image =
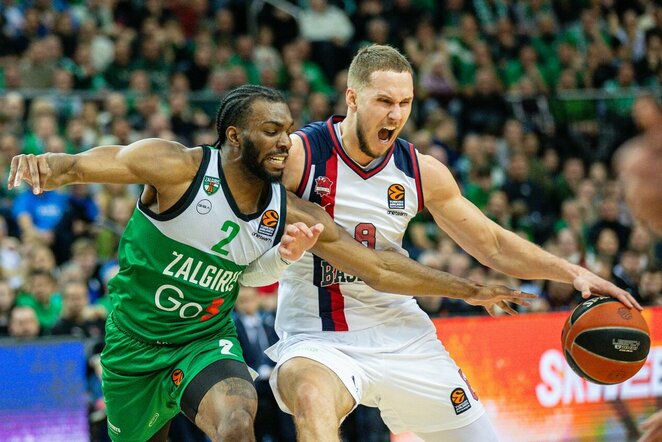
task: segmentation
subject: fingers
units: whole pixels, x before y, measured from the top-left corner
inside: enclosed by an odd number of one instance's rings
[[[506,301],[502,301],[498,303],[498,305],[503,311],[509,315],[513,315],[513,316],[518,314],[518,312],[511,307]]]
[[[309,237],[313,236],[311,229],[305,224],[300,222],[292,224],[288,224],[286,228],[286,233],[291,236],[295,236],[302,235]]]
[[[512,290],[508,289],[510,292],[509,296],[511,297],[513,301],[517,300],[518,299],[522,300],[523,299],[536,299],[538,296],[534,294],[529,293],[520,291],[521,290]]]
[[[40,179],[40,175],[38,162],[34,156],[31,155],[27,157],[28,159],[28,170],[32,184],[33,192],[34,194],[38,194],[41,192]]]
[[[15,179],[16,179],[18,167],[19,167],[20,157],[18,156],[14,156],[11,161],[10,170],[7,185],[9,190],[13,189],[16,185]],[[19,183],[20,185],[20,180]]]
[[[35,155],[18,155],[12,158],[8,180],[8,189],[10,190],[16,187],[20,186],[21,182],[24,181],[33,187],[33,194],[40,194],[42,191],[41,176],[39,160]]]
[[[318,237],[322,233],[324,229],[324,225],[320,223],[319,223],[315,225],[311,228],[313,235],[313,236]]]
[[[508,302],[516,304],[520,306],[526,307],[530,307],[531,305],[531,303],[530,302],[523,299],[517,298],[512,298],[507,300]]]

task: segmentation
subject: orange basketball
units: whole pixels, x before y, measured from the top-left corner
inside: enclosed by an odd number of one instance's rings
[[[635,309],[629,309],[612,297],[594,297],[579,304],[565,322],[561,336],[563,352],[569,365],[580,377],[597,384],[613,384],[620,383],[634,376],[644,364],[650,349],[650,339],[648,327],[641,313]]]

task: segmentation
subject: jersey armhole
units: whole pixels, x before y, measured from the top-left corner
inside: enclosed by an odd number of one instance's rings
[[[413,144],[409,142],[409,147],[412,160],[412,165],[417,192],[418,202],[418,212],[421,212],[424,208],[424,201],[423,188],[418,157],[416,150]]]
[[[207,170],[211,155],[211,149],[207,146],[202,146],[203,152],[203,158],[199,168],[193,180],[186,191],[174,205],[163,212],[159,213],[154,212],[139,199],[138,202],[138,206],[144,214],[154,219],[161,221],[166,221],[171,220],[182,213],[192,202],[195,197]]]
[[[284,186],[281,184],[279,185],[280,189],[280,221],[276,235],[273,244],[276,245],[279,243],[283,235],[284,231],[287,221],[287,191]]]

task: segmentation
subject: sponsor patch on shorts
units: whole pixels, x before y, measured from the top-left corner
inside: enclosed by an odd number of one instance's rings
[[[450,396],[451,403],[453,404],[456,415],[458,415],[466,411],[472,407],[466,395],[464,390],[461,388],[455,388],[452,392]]]
[[[171,379],[175,386],[179,386],[184,378],[184,374],[182,370],[180,369],[176,369],[172,372],[171,377]]]

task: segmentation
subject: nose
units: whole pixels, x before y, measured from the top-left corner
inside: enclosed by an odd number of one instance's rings
[[[278,147],[287,150],[288,152],[292,144],[291,139],[288,133],[284,131],[283,131],[281,135],[278,140]]]
[[[399,104],[397,103],[393,106],[392,106],[389,112],[388,116],[390,119],[395,121],[399,123],[402,118],[402,110]]]

